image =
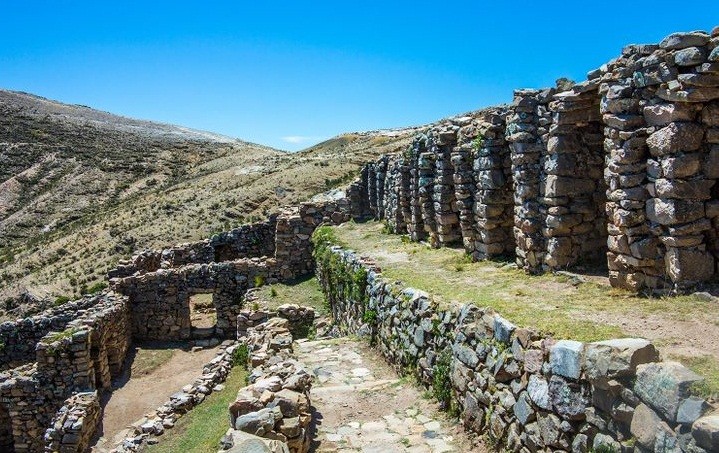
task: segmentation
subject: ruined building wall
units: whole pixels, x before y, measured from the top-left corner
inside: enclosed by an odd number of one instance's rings
[[[130,341],[130,319],[127,299],[106,293],[96,305],[68,324],[64,330],[48,333],[35,346],[36,354],[35,363],[16,368],[0,374],[0,445],[2,451],[31,452],[43,451],[44,445],[43,437],[55,414],[74,393],[89,392],[110,387],[111,379],[119,375]],[[89,418],[86,431],[95,431]]]
[[[146,250],[134,256],[128,261],[122,261],[117,267],[109,272],[109,278],[122,278],[138,273],[154,272],[163,269],[177,267],[189,264],[203,264],[263,256],[272,257],[275,251],[276,215],[272,215],[266,221],[244,225],[226,232],[219,233],[208,239],[192,243],[181,244],[162,250]]]
[[[0,370],[6,370],[35,361],[35,345],[46,335],[51,331],[63,331],[69,323],[76,318],[83,315],[85,311],[101,302],[103,296],[95,296],[87,296],[79,300],[69,302],[58,307],[54,307],[32,317],[10,321],[3,322],[0,326]]]
[[[391,230],[437,247],[461,241],[466,251],[476,259],[515,254],[517,265],[531,273],[569,269],[608,272],[613,287],[664,292],[690,289],[714,279],[719,248],[719,185],[719,40],[703,32],[672,34],[657,45],[632,45],[625,48],[620,57],[589,73],[587,81],[541,90],[516,90],[511,106],[493,108],[446,120],[424,130],[403,155],[385,156],[365,168],[370,211],[377,220],[384,220]]]
[[[609,63],[601,77],[601,95],[607,162],[605,176],[609,187],[607,209],[609,220],[609,265],[612,284],[633,289],[675,287],[689,287],[712,278],[716,272],[717,178],[719,174],[719,65],[718,40],[702,33],[671,34],[658,45],[627,46],[618,59]]]

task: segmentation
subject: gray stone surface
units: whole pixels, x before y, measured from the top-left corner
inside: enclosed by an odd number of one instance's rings
[[[584,343],[571,340],[560,340],[550,349],[550,363],[553,373],[565,377],[573,379],[578,379],[582,372],[582,368],[584,349]]]
[[[637,369],[637,376],[634,388],[634,392],[665,419],[671,422],[675,422],[679,406],[688,398],[691,385],[703,379],[684,366],[676,362],[663,362],[641,365]]]

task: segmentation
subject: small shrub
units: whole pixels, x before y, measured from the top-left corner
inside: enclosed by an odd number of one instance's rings
[[[363,322],[364,322],[368,324],[373,325],[377,322],[378,315],[376,311],[371,309],[367,310],[364,311],[362,318]]]
[[[67,296],[62,295],[60,296],[59,296],[55,299],[54,304],[55,306],[59,306],[64,304],[70,301],[72,299],[71,298]]]
[[[100,292],[107,288],[107,284],[104,282],[97,282],[89,287],[86,292],[90,294],[95,294]]]
[[[232,354],[232,366],[241,366],[244,370],[248,369],[249,363],[249,349],[247,345],[241,342]]]
[[[259,288],[260,287],[264,286],[265,280],[265,278],[264,277],[260,275],[256,275],[254,278],[254,286]]]
[[[276,289],[273,287],[271,287],[270,290],[270,297],[274,297],[273,298],[277,297],[278,293]]]
[[[452,357],[449,349],[445,349],[438,357],[434,368],[432,389],[434,397],[438,400],[442,409],[447,411],[451,406],[452,391],[451,382],[451,361]]]

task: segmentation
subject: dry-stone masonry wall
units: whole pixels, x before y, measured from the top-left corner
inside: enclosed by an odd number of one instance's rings
[[[334,319],[346,333],[368,336],[390,363],[417,376],[423,384],[433,386],[436,394],[443,395],[445,407],[458,411],[467,429],[488,435],[496,444],[511,451],[565,451],[569,452],[608,451],[706,452],[719,450],[719,416],[707,414],[709,406],[705,400],[692,395],[691,387],[702,379],[679,363],[659,361],[657,350],[647,340],[626,338],[586,344],[578,341],[543,338],[532,330],[519,328],[492,311],[469,304],[440,307],[426,293],[385,280],[371,261],[335,246],[326,250],[337,259],[319,259],[317,275],[331,306]],[[366,281],[357,281],[357,274],[366,275]]]
[[[69,322],[84,315],[85,310],[96,305],[102,300],[103,296],[88,296],[76,301],[69,302],[60,306],[49,309],[40,314],[27,318],[0,323],[0,370],[5,370],[35,361],[35,345],[46,335],[52,331],[61,331],[65,329]]]
[[[270,451],[280,453],[304,453],[308,451],[311,438],[309,426],[312,419],[310,408],[310,392],[312,377],[305,367],[294,358],[292,347],[293,337],[289,329],[289,321],[281,318],[274,318],[266,322],[250,329],[244,341],[249,351],[249,363],[252,368],[249,380],[250,385],[239,390],[236,400],[229,407],[231,427],[222,441],[224,449],[234,453],[252,451],[253,444],[265,445]],[[267,451],[256,446],[258,451]]]
[[[102,413],[97,392],[87,392],[76,394],[67,399],[65,403],[57,413],[45,435],[46,452],[82,452],[86,451],[99,424]]]
[[[126,298],[106,293],[92,306],[83,311],[83,315],[67,324],[63,331],[47,333],[35,346],[35,363],[21,366],[0,374],[0,428],[0,446],[4,451],[27,452],[43,452],[45,430],[53,425],[52,421],[56,411],[66,404],[76,404],[64,401],[76,393],[91,392],[109,387],[111,379],[119,374],[130,342],[130,317]],[[97,426],[91,423],[94,417],[90,414],[81,427],[77,427],[82,438],[91,436]],[[68,434],[65,445],[73,445],[73,434]],[[58,440],[52,434],[48,442]],[[64,433],[59,442],[63,443]]]
[[[519,266],[533,273],[579,266],[608,270],[611,285],[635,290],[672,291],[692,289],[715,278],[719,244],[716,230],[719,225],[719,83],[719,27],[710,34],[703,32],[675,33],[656,45],[631,45],[622,50],[622,55],[587,75],[589,80],[575,84],[564,80],[554,89],[514,91],[514,103],[446,120],[428,128],[403,155],[384,156],[364,169],[357,189],[365,191],[371,216],[385,221],[393,231],[438,246],[460,241],[475,260],[513,254]]]
[[[244,225],[229,231],[220,233],[202,241],[191,243],[180,244],[167,249],[159,250],[146,250],[134,256],[128,261],[121,261],[117,267],[109,272],[109,278],[127,277],[139,273],[155,272],[161,269],[178,267],[189,264],[206,264],[214,262],[222,262],[255,257],[270,256],[274,255],[276,220],[276,215],[271,215],[267,221]]]

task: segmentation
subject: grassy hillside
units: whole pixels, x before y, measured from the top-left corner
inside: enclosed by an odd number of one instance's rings
[[[154,248],[205,238],[212,234],[263,217],[280,206],[295,203],[353,178],[363,164],[379,154],[405,149],[414,130],[345,134],[298,153],[288,153],[222,136],[168,125],[133,120],[78,106],[70,106],[25,94],[0,91],[0,308],[8,318],[52,303],[59,297],[72,297],[97,288],[107,270],[136,250]]]

